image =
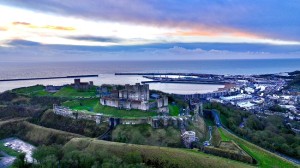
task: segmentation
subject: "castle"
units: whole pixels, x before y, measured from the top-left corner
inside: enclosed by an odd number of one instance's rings
[[[81,90],[86,91],[92,88],[93,85],[94,87],[93,82],[94,81],[86,82],[81,82],[80,79],[74,79],[74,84],[71,85],[77,90]]]
[[[101,97],[99,102],[103,105],[105,105],[118,108],[131,109],[137,109],[146,111],[153,108],[157,108],[158,112],[169,112],[168,105],[168,97],[166,96],[162,96],[158,98],[150,100],[149,93],[149,84],[144,84],[142,85],[138,83],[134,85],[132,85],[126,84],[124,89],[113,89],[109,93],[108,89],[102,88],[101,90],[105,92],[100,93]]]

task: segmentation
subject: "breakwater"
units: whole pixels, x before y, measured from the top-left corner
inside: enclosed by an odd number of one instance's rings
[[[77,75],[73,76],[63,76],[57,77],[59,76],[55,77],[48,77],[32,78],[24,78],[8,79],[1,79],[0,82],[9,81],[17,81],[32,80],[38,80],[51,79],[55,79],[70,78],[79,78],[94,77],[98,77],[98,75]]]
[[[141,83],[145,84],[150,83],[172,83],[187,84],[207,84],[218,85],[227,84],[227,82],[225,82],[219,81],[221,82],[215,81],[201,81],[185,80],[156,80],[154,81],[142,81]]]
[[[119,73],[115,73],[115,75],[140,75],[144,76],[145,75],[149,76],[160,75],[170,75],[185,76],[206,76],[204,77],[211,76],[221,76],[219,75],[213,74],[209,74],[193,73],[131,73],[121,72]]]

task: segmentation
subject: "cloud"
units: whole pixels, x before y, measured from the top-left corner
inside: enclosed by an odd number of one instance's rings
[[[123,39],[114,37],[108,37],[92,36],[68,36],[70,37],[65,37],[65,38],[77,40],[87,41],[98,42],[107,42],[116,43],[124,41]]]
[[[271,45],[253,44],[219,44],[197,43],[193,44],[179,43],[173,43],[161,45],[161,44],[144,45],[140,46],[117,46],[107,47],[60,45],[56,45],[42,44],[26,40],[16,39],[8,43],[10,47],[0,47],[0,61],[28,61],[32,62],[37,61],[79,61],[128,60],[200,60],[223,59],[259,59],[300,58],[300,50],[299,46],[280,46],[280,50]],[[235,48],[235,51],[230,50],[230,48]],[[285,54],[281,54],[283,50]]]
[[[11,24],[16,25],[21,25],[26,26],[30,26],[31,24],[27,22],[14,22]]]
[[[68,31],[72,31],[76,29],[72,27],[59,26],[49,25],[40,26],[34,25],[30,23],[26,22],[22,22],[16,21],[18,22],[12,22],[13,25],[18,26],[24,26],[35,29],[37,28],[40,29],[46,29],[59,30]]]
[[[6,31],[9,30],[5,27],[0,27],[0,31]]]
[[[154,0],[143,1],[135,0],[126,0],[118,1],[104,0],[100,1],[84,0],[77,0],[75,4],[73,0],[66,0],[62,1],[56,0],[51,1],[45,0],[35,1],[37,0],[9,0],[1,3],[3,4],[27,8],[44,12],[50,12],[54,14],[66,15],[68,16],[86,18],[94,20],[107,20],[121,22],[128,22],[136,24],[152,25],[160,27],[178,27],[188,29],[195,31],[199,30],[206,30],[213,33],[220,32],[227,33],[242,32],[242,34],[249,34],[276,39],[287,40],[300,41],[300,12],[300,4],[298,0],[280,1],[282,0],[262,0],[258,2],[251,0],[246,0],[242,1],[238,0],[222,0],[211,1],[207,0],[199,1],[189,0],[185,1],[179,0],[168,1]]]
[[[51,29],[56,30],[71,31],[75,30],[75,28],[71,27],[58,26],[46,25],[47,26],[43,26],[39,28]]]

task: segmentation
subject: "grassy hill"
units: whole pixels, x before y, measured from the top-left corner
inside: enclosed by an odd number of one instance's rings
[[[95,98],[91,99],[87,99],[73,100],[67,101],[62,105],[68,107],[75,110],[84,110],[92,112],[101,113],[107,115],[116,117],[129,118],[147,117],[156,116],[157,114],[157,112],[144,111],[140,110],[132,109],[131,110],[119,109],[113,107],[105,106],[101,105],[98,98]]]
[[[278,167],[292,168],[297,167],[297,166],[289,161],[274,154],[258,146],[253,144],[234,135],[230,133],[224,129],[223,128],[219,128],[219,130],[222,140],[233,140],[244,150],[249,154],[258,162],[258,166],[260,167],[264,167],[268,168],[271,167],[275,168]]]
[[[181,134],[179,129],[176,129],[172,127],[170,127],[163,129],[153,129],[150,125],[146,124],[142,124],[144,125],[121,125],[117,126],[117,128],[113,130],[112,135],[112,140],[114,141],[126,143],[141,144],[146,145],[161,146],[176,147],[180,147],[182,146],[181,141]]]
[[[59,115],[55,114],[52,110],[48,110],[38,119],[33,120],[35,124],[43,126],[49,128],[65,131],[82,135],[89,137],[97,137],[101,135],[105,132],[106,132],[109,127],[107,123],[96,124],[95,121],[80,119],[82,120],[77,120]]]
[[[23,87],[21,88],[13,89],[13,92],[23,95],[32,96],[47,96],[66,97],[70,98],[83,97],[87,98],[91,97],[95,97],[97,93],[96,88],[97,87],[94,87],[86,91],[79,91],[75,89],[71,86],[66,86],[60,89],[58,92],[54,93],[50,93],[45,90],[45,86],[41,85],[34,85],[36,86]]]
[[[85,137],[80,135],[58,130],[48,128],[36,125],[23,120],[12,120],[8,121],[0,121],[0,138],[5,138],[14,136],[34,144],[37,145],[47,145],[55,143],[58,144],[64,144],[70,140],[71,139],[77,137]]]
[[[75,89],[71,86],[66,86],[62,88],[57,92],[53,94],[55,95],[53,96],[66,97],[95,97],[97,93],[96,88],[97,87],[94,87],[90,89],[87,91],[79,91]]]
[[[101,149],[107,151],[107,155],[113,154],[121,158],[125,158],[128,153],[137,152],[141,154],[143,162],[153,166],[160,167],[179,167],[183,168],[185,167],[189,168],[208,167],[224,168],[228,167],[233,168],[240,168],[253,167],[250,165],[239,162],[230,160],[223,158],[202,153],[197,151],[182,149],[171,148],[140,145],[127,144],[121,143],[104,141],[86,138],[74,138],[67,143],[64,147],[64,150],[69,151],[73,151],[77,150],[84,151],[88,153],[96,153],[97,149]]]

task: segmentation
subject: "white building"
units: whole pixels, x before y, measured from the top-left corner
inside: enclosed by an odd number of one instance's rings
[[[191,143],[196,141],[196,133],[193,131],[185,131],[181,136],[186,147],[190,147]]]
[[[247,99],[251,99],[252,97],[252,95],[244,94],[240,94],[238,95],[230,96],[222,97],[224,96],[220,97],[221,100],[226,101],[242,100]]]
[[[248,110],[253,108],[255,105],[256,104],[254,104],[249,101],[241,101],[243,102],[238,102],[236,105],[242,108],[244,108]]]

